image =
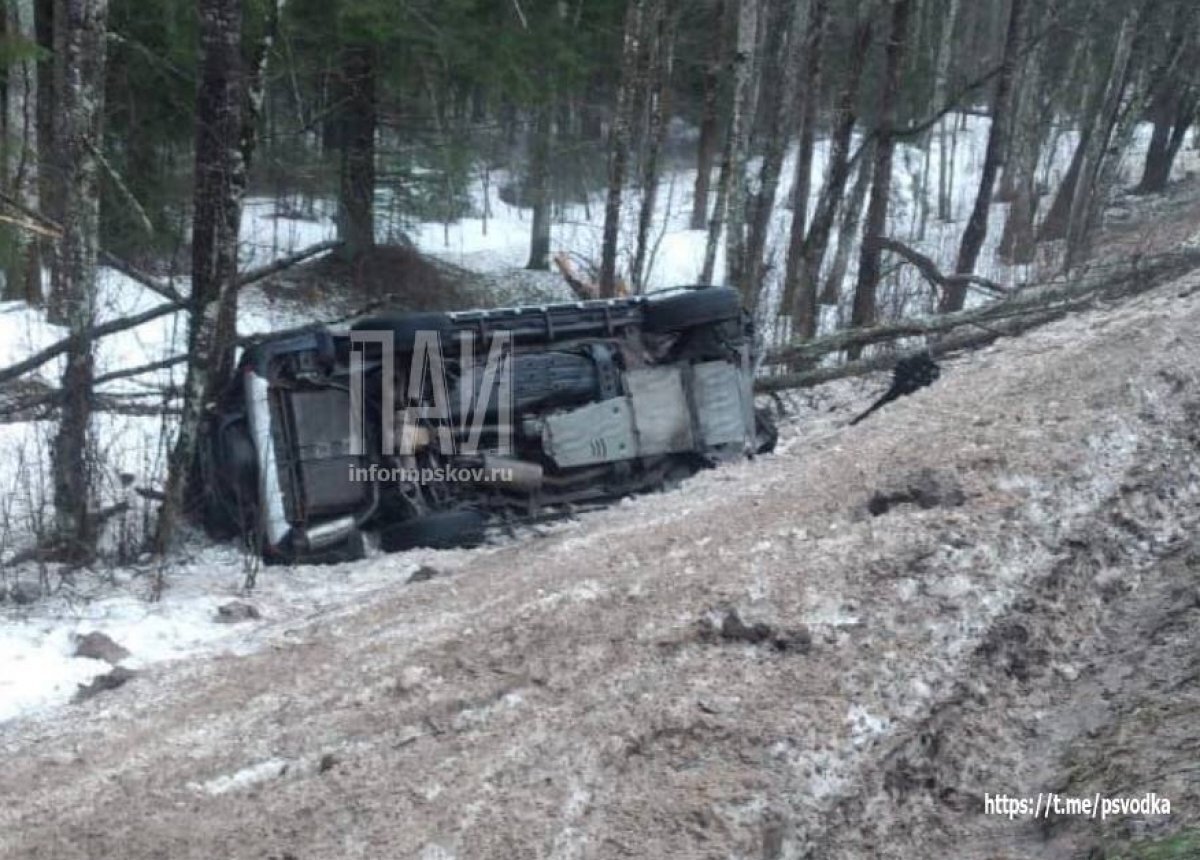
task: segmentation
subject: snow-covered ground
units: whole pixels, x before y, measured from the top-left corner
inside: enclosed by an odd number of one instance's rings
[[[302,566],[257,570],[257,584],[249,601],[262,618],[232,623],[220,620],[217,608],[244,597],[249,561],[231,546],[187,546],[187,557],[171,562],[168,587],[159,601],[150,601],[155,570],[148,566],[118,567],[96,576],[80,576],[58,586],[52,597],[0,613],[0,722],[67,702],[81,686],[112,667],[101,660],[74,656],[78,638],[94,632],[103,633],[131,653],[119,664],[135,671],[165,660],[223,653],[250,653],[277,639],[286,639],[290,626],[350,610],[364,596],[405,581],[424,565],[443,572],[460,564],[466,552],[421,550],[391,555],[377,554],[364,562],[331,566]]]
[[[255,597],[266,619],[245,626],[217,623],[214,608],[240,591],[246,562],[232,548],[194,546],[195,557],[171,563],[166,594],[160,603],[146,601],[152,571],[134,566],[74,576],[74,584],[35,564],[11,565],[8,561],[44,530],[49,514],[48,454],[53,428],[48,422],[0,423],[0,593],[17,583],[49,586],[53,596],[22,608],[3,603],[0,618],[0,721],[68,701],[77,687],[108,668],[98,661],[73,657],[73,635],[102,630],[132,652],[129,667],[200,653],[257,648],[277,631],[282,620],[351,603],[357,595],[408,574],[424,556],[418,553],[333,568],[262,571]],[[130,500],[130,512],[116,520],[106,536],[110,550],[132,549],[148,520],[150,503],[132,494],[131,487],[160,485],[172,427],[170,419],[108,413],[96,415],[95,438],[103,503]],[[501,275],[522,266],[528,253],[530,213],[499,199],[502,175],[489,182],[488,217],[418,225],[408,234],[421,250],[470,269]],[[660,190],[647,285],[649,289],[697,281],[707,236],[687,229],[695,170],[668,172]],[[274,199],[248,200],[243,225],[243,267],[252,267],[335,234],[331,204],[316,205],[314,219],[283,218]],[[954,222],[944,225],[931,218],[925,240],[913,243],[946,267],[953,259],[965,214],[973,203],[987,134],[987,121],[967,116],[955,145]],[[181,352],[187,334],[184,315],[175,313],[98,342],[98,374],[161,360]],[[58,340],[64,332],[21,303],[0,304],[0,368]],[[270,297],[254,288],[241,296],[239,333],[252,334],[319,320],[324,308]],[[604,201],[599,193],[586,205],[567,205],[552,231],[552,247],[588,260],[598,260]],[[897,160],[890,234],[912,240],[919,211],[916,196],[925,157],[917,148],[901,147]],[[104,269],[100,281],[100,320],[116,319],[151,308],[163,299],[113,270]],[[790,215],[786,206],[795,152],[785,164],[770,241],[776,271],[768,287],[768,302],[776,301]],[[150,406],[163,386],[182,383],[181,366],[105,385],[104,390]],[[992,252],[1003,224],[1005,206],[995,206],[981,273],[1000,282],[1016,283],[1028,275],[996,263]],[[1063,171],[1074,140],[1064,132],[1042,172],[1052,188]],[[627,194],[621,245],[631,255],[639,200]],[[53,361],[34,375],[51,386],[62,368]],[[816,156],[814,203],[828,152],[822,144]],[[939,139],[934,138],[929,189],[936,194]],[[1195,170],[1197,153],[1189,145],[1176,170]],[[479,182],[471,192],[477,211],[485,211],[484,186]],[[1133,168],[1150,130],[1143,128],[1129,163]],[[919,295],[915,280],[902,282],[901,293]],[[824,325],[835,325],[839,309],[829,309]],[[717,273],[723,271],[723,243],[717,259]],[[186,293],[186,278],[173,284]]]

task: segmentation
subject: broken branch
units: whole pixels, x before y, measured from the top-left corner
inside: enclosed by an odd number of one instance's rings
[[[1136,295],[1200,266],[1200,252],[1184,252],[1163,255],[1150,261],[1136,259],[1132,266],[1117,273],[1057,283],[1038,289],[1009,294],[1006,299],[977,308],[933,317],[902,320],[864,328],[839,331],[773,351],[764,358],[763,365],[811,363],[828,354],[844,351],[852,346],[868,346],[910,337],[946,335],[929,347],[937,354],[989,343],[1000,337],[1020,333],[1085,307],[1098,298],[1113,299]],[[856,362],[760,379],[756,385],[757,391],[768,392],[815,385],[832,380],[890,368],[904,353],[872,357]],[[961,326],[984,330],[968,334],[952,333]]]
[[[181,297],[156,306],[138,314],[91,327],[85,334],[90,339],[95,339],[130,329],[186,308],[189,300]],[[259,281],[312,257],[328,251],[338,246],[337,241],[325,241],[314,245],[272,263],[246,272],[237,278],[236,285],[239,289]],[[67,337],[8,367],[0,369],[0,384],[19,377],[45,364],[66,352],[73,342],[74,337]]]
[[[917,268],[923,277],[934,286],[940,288],[956,285],[975,286],[997,295],[1006,295],[1009,291],[997,283],[986,278],[972,274],[948,274],[942,273],[935,262],[929,257],[896,240],[886,237],[874,237],[867,240],[868,244],[872,244],[882,250],[892,252]]]

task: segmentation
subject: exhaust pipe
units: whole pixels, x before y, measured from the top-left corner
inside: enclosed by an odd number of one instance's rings
[[[533,493],[540,490],[544,482],[544,471],[542,465],[522,460],[485,453],[479,458],[470,458],[471,468],[481,470],[482,476],[479,483],[491,486],[497,486],[517,491]]]

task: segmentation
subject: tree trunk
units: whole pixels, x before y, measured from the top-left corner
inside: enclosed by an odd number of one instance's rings
[[[1088,93],[1080,120],[1079,137],[1067,170],[1057,188],[1049,209],[1037,230],[1038,243],[1060,240],[1066,237],[1068,228],[1072,203],[1085,156],[1096,122],[1096,117],[1102,108],[1103,86],[1091,86],[1087,76],[1087,69],[1094,50],[1090,44],[1081,48],[1072,61],[1080,73],[1083,87],[1087,88]]]
[[[617,290],[617,258],[622,208],[622,197],[628,164],[634,105],[640,77],[639,71],[645,0],[628,0],[624,25],[621,77],[610,135],[608,175],[608,186],[602,242],[599,286],[601,297],[613,297]]]
[[[1071,162],[1058,187],[1050,208],[1037,231],[1037,239],[1038,243],[1063,239],[1066,235],[1072,201],[1091,134],[1089,121],[1080,132],[1080,138],[1073,153]]]
[[[1034,261],[1036,254],[1035,220],[1039,201],[1037,171],[1046,132],[1052,118],[1052,108],[1044,96],[1046,82],[1043,67],[1046,58],[1044,45],[1037,50],[1022,78],[1010,157],[1003,173],[1011,194],[1011,203],[997,252],[998,258],[1008,265],[1028,265]]]
[[[871,151],[865,151],[859,162],[858,173],[848,201],[844,207],[839,226],[836,249],[830,271],[820,298],[821,305],[836,306],[839,302],[842,285],[845,279],[852,250],[855,246],[862,217],[862,213],[871,178]]]
[[[1127,12],[1117,37],[1115,52],[1095,128],[1085,149],[1072,199],[1066,237],[1067,245],[1065,267],[1070,270],[1076,261],[1086,254],[1086,247],[1090,237],[1098,182],[1113,132],[1116,127],[1124,94],[1129,81],[1133,43],[1137,30],[1138,11],[1136,7]]]
[[[709,285],[713,283],[717,251],[724,224],[724,220],[727,208],[728,191],[730,186],[731,164],[730,148],[732,144],[732,138],[727,134],[723,150],[716,195],[708,225],[705,253],[701,274],[699,280],[701,284]]]
[[[979,188],[973,210],[964,230],[955,270],[959,274],[973,274],[987,236],[990,210],[996,179],[1001,167],[1007,159],[1010,133],[1010,112],[1013,80],[1016,70],[1025,0],[1011,0],[1003,57],[997,82],[992,111],[992,119]],[[942,295],[941,312],[961,310],[965,301],[966,291],[965,286],[953,285]]]
[[[935,79],[934,102],[935,110],[941,110],[945,103],[950,65],[953,55],[954,39],[961,6],[961,0],[951,0],[938,48],[938,58]],[[953,220],[953,167],[947,140],[949,129],[954,120],[950,114],[938,121],[939,168],[938,219],[945,224]]]
[[[37,211],[39,207],[37,182],[38,154],[37,124],[38,64],[33,56],[26,55],[15,60],[8,65],[5,93],[4,139],[7,150],[4,169],[8,189],[26,208]],[[38,237],[15,225],[8,228],[11,238],[4,280],[3,299],[22,300],[32,305],[39,305],[42,299],[40,258]],[[11,0],[4,13],[5,32],[12,44],[36,44],[33,0]]]
[[[40,51],[36,64],[36,109],[35,116],[37,151],[37,192],[41,211],[53,220],[61,224],[61,207],[56,200],[57,182],[55,171],[55,150],[54,145],[55,113],[54,10],[55,0],[34,0],[34,26],[36,41]],[[43,238],[38,241],[40,263],[51,273],[57,256],[49,241]]]
[[[809,55],[796,50],[800,25],[800,3],[788,0],[769,25],[765,66],[766,118],[765,137],[757,192],[749,206],[750,221],[746,247],[746,277],[750,299],[748,306],[754,309],[759,301],[767,271],[766,248],[771,216],[773,212],[789,136],[788,131],[795,104],[800,61]],[[819,13],[818,7],[828,0],[815,0],[810,6],[810,20],[815,20]],[[798,217],[803,221],[806,215],[807,201],[806,195]],[[814,102],[814,98],[804,100],[801,111]],[[800,177],[801,184],[808,185],[804,177]],[[811,169],[811,149],[808,162]],[[805,158],[800,152],[799,161]]]
[[[375,87],[376,77],[375,46],[359,43],[343,46],[341,60],[341,90],[343,103],[341,113],[341,157],[338,225],[343,257],[350,262],[374,248],[375,139],[377,120]]]
[[[533,205],[533,213],[530,244],[530,254],[525,268],[531,270],[548,270],[550,259],[551,231],[551,198],[549,186],[550,158],[553,130],[553,106],[547,101],[536,107],[531,149],[529,187]]]
[[[642,172],[642,200],[639,217],[635,257],[631,279],[634,293],[644,293],[649,255],[649,235],[655,211],[659,178],[659,163],[667,129],[669,83],[673,71],[674,57],[674,10],[668,11],[665,4],[661,3],[656,7],[655,42],[651,47],[652,55],[648,101],[648,119],[647,146]]]
[[[200,29],[200,63],[196,97],[194,198],[192,240],[192,291],[189,303],[189,357],[179,429],[170,459],[166,493],[157,524],[156,547],[160,553],[167,549],[188,496],[190,480],[205,406],[223,379],[215,360],[231,349],[237,333],[230,328],[230,308],[236,308],[237,256],[245,164],[241,143],[243,138],[242,0],[197,0]]]
[[[716,0],[710,20],[712,27],[708,58],[703,77],[703,103],[697,154],[697,171],[690,224],[691,230],[701,230],[707,227],[709,192],[712,173],[719,150],[720,125],[719,120],[719,102],[725,62],[726,27],[726,0]]]
[[[751,129],[754,121],[754,70],[759,29],[759,0],[740,0],[737,42],[737,58],[734,73],[734,97],[730,126],[729,171],[725,180],[728,184],[726,228],[726,284],[738,288],[749,302],[752,298],[747,279],[746,231],[747,213],[747,186],[746,167]]]
[[[1196,100],[1188,93],[1171,92],[1167,95],[1158,97],[1152,109],[1154,128],[1144,165],[1141,179],[1135,191],[1140,194],[1151,194],[1163,192],[1167,187],[1176,158],[1188,131],[1196,117]]]
[[[872,187],[869,201],[857,281],[852,304],[851,325],[857,327],[873,324],[876,319],[876,295],[881,274],[881,251],[877,243],[870,241],[886,234],[895,141],[894,132],[901,73],[908,36],[908,27],[914,0],[893,0],[889,36],[886,46],[883,88],[880,98],[879,123],[876,137]],[[847,352],[851,360],[857,359],[861,350],[856,346]]]
[[[838,209],[851,171],[850,152],[854,128],[857,122],[857,103],[859,87],[873,35],[872,14],[870,9],[857,27],[853,39],[853,51],[855,56],[864,58],[864,62],[854,63],[842,86],[831,136],[829,162],[815,211],[806,235],[794,224],[790,235],[784,293],[793,321],[794,335],[808,339],[816,334],[818,326],[818,282]]]
[[[58,431],[53,445],[54,487],[57,535],[68,557],[86,558],[94,552],[94,532],[90,514],[93,486],[93,463],[88,451],[94,369],[91,331],[96,309],[96,267],[99,227],[99,168],[97,154],[102,143],[107,13],[107,0],[59,0],[54,19],[56,114],[56,164],[61,190],[63,235],[58,242],[52,290],[57,318],[65,320],[73,341],[68,349],[62,381],[63,400]]]
[[[792,216],[783,282],[781,313],[790,317],[794,315],[796,289],[801,280],[803,249],[808,230],[808,209],[812,183],[812,164],[814,155],[819,96],[821,89],[824,41],[828,24],[829,0],[812,0],[805,32],[804,49],[804,70],[797,92],[800,103],[798,111],[798,153],[792,183],[791,211]],[[848,155],[849,134],[847,130],[843,148],[839,150],[843,158]],[[851,99],[857,95],[857,77],[851,72],[854,83]],[[831,169],[838,154],[834,152],[831,158]],[[853,116],[853,100],[849,108]],[[815,319],[815,303],[812,309]]]

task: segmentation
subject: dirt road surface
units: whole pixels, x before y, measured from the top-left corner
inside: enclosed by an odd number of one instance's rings
[[[81,705],[0,727],[0,858],[422,858],[980,858],[1123,857],[1143,839],[1189,844],[1200,814],[1200,344],[1200,277],[1191,276],[1114,308],[1103,307],[949,363],[939,383],[851,429],[847,410],[813,410],[787,428],[778,454],[700,475],[676,492],[633,500],[538,537],[483,550],[439,554],[437,577],[383,590],[353,609],[281,626],[260,653],[163,665]],[[984,815],[985,793],[1033,794],[1166,796],[1172,815],[1038,820]],[[403,570],[403,558],[367,561]]]

